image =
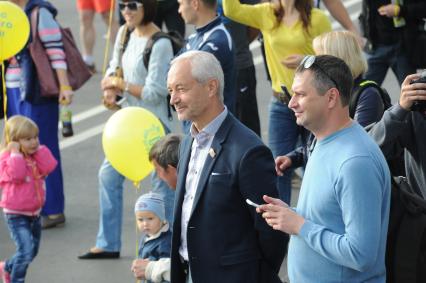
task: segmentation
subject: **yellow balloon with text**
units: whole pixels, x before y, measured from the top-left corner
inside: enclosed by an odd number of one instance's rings
[[[12,57],[18,53],[25,45],[27,43],[30,31],[30,25],[27,17],[24,11],[18,6],[8,1],[0,1],[0,63],[7,59]]]
[[[140,107],[127,107],[118,111],[111,116],[107,122],[103,132],[102,142],[105,155],[107,159],[118,172],[135,183],[139,182],[149,174],[153,170],[153,166],[149,160],[149,152],[153,144],[165,134],[163,126],[159,119],[152,112]]]

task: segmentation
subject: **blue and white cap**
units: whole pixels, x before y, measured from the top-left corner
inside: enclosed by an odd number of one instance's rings
[[[149,211],[153,213],[159,217],[161,221],[165,221],[165,205],[163,197],[160,194],[151,192],[141,195],[136,202],[135,207],[135,212],[140,211]]]

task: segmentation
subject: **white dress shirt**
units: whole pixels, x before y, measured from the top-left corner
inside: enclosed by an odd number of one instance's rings
[[[184,198],[182,206],[181,225],[181,244],[179,248],[179,253],[184,260],[188,262],[187,234],[188,223],[191,215],[193,204],[199,181],[201,173],[203,169],[205,161],[208,155],[212,142],[217,131],[225,119],[228,113],[226,106],[223,111],[203,129],[199,133],[193,123],[191,126],[190,133],[194,139],[191,150],[191,155],[188,167],[188,172],[186,177]]]

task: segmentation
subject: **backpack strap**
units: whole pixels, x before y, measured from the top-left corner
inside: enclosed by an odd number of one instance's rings
[[[379,93],[382,101],[384,105],[384,109],[388,108],[388,103],[390,104],[389,98],[385,96],[389,96],[383,94],[383,90],[376,82],[369,80],[364,80],[358,85],[354,87],[354,91],[352,92],[351,97],[349,103],[349,114],[351,118],[354,118],[360,94],[367,88],[372,87],[376,89]]]
[[[361,85],[363,87],[374,87],[379,93],[385,110],[391,107],[392,106],[391,99],[387,91],[379,85],[374,81],[368,80],[361,82],[360,86]]]
[[[145,48],[143,51],[143,62],[146,69],[148,72],[149,66],[149,62],[152,51],[153,45],[154,47],[155,42],[161,38],[168,38],[172,43],[172,40],[169,34],[168,34],[164,32],[160,31],[153,34],[146,44]],[[169,121],[173,121],[173,117],[171,112],[170,99],[170,95],[167,95],[166,102],[167,100],[167,114]]]
[[[127,47],[130,37],[130,35],[133,30],[126,25],[124,25],[124,30],[121,35],[120,42],[119,56],[118,65],[115,72],[115,76],[117,76],[123,78],[122,63],[122,57]]]
[[[160,31],[155,33],[154,33],[148,41],[143,52],[143,62],[146,69],[148,70],[149,66],[149,62],[153,46],[154,46],[155,42],[161,38],[167,38],[170,40],[171,40],[169,35],[167,33]]]
[[[39,8],[37,5],[31,12],[30,25],[31,23],[31,34],[32,38],[33,38],[38,35],[37,31],[38,21]]]

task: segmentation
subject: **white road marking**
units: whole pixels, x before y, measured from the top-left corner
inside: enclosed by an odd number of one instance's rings
[[[107,111],[107,110],[103,105],[99,105],[85,111],[77,113],[77,114],[72,117],[72,120],[73,124],[76,124],[80,122]],[[59,129],[63,128],[62,127],[61,123],[59,123]]]
[[[90,138],[100,134],[103,130],[106,123],[102,123],[104,124],[98,125],[80,133],[68,138],[61,140],[59,144],[60,149],[62,150],[75,145]]]

